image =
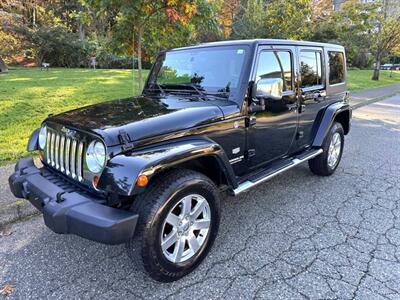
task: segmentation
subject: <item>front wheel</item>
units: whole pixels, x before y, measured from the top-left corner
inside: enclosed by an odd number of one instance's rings
[[[127,245],[128,254],[134,261],[140,254],[145,270],[156,280],[166,282],[174,281],[193,271],[205,257],[214,241],[218,231],[220,216],[220,207],[218,189],[211,180],[202,174],[188,170],[174,170],[158,178],[148,187],[148,191],[138,197],[131,208],[140,215],[136,235]]]
[[[334,173],[340,162],[342,155],[344,143],[344,131],[342,126],[339,122],[334,122],[329,131],[326,137],[322,146],[323,152],[322,154],[308,161],[310,169],[314,174],[324,176],[328,176]]]

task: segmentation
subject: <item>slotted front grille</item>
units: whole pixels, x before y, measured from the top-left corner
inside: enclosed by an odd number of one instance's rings
[[[83,142],[73,137],[68,136],[61,132],[58,132],[53,129],[48,128],[47,134],[45,154],[45,160],[48,165],[74,179],[79,181],[83,181],[83,153],[85,146]]]

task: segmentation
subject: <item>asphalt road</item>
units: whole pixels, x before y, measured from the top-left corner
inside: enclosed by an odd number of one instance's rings
[[[54,234],[44,226],[40,216],[15,224],[11,228],[12,235],[0,237],[0,287],[8,282],[15,287],[9,299],[49,298],[53,299],[86,298],[106,299],[117,298],[171,298],[176,299],[207,298],[320,299],[400,299],[400,95],[357,110],[354,114],[351,134],[346,137],[344,157],[336,173],[328,178],[313,176],[305,164],[280,176],[237,198],[224,199],[220,233],[209,256],[196,271],[179,281],[171,284],[161,284],[152,280],[131,263],[124,251],[124,246],[105,246],[73,236],[65,236]]]

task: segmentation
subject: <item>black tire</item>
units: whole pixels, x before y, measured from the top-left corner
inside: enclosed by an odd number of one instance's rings
[[[136,263],[142,264],[144,268],[153,279],[163,282],[169,282],[177,280],[191,272],[201,263],[208,253],[217,235],[220,221],[220,208],[219,191],[213,182],[207,177],[200,173],[189,170],[176,169],[168,172],[157,178],[151,182],[145,192],[137,197],[134,201],[131,210],[139,214],[139,218],[134,238],[131,239],[126,245],[128,256]],[[207,200],[211,212],[210,225],[208,233],[203,243],[197,252],[188,260],[178,263],[174,263],[168,260],[162,252],[161,243],[161,233],[165,219],[171,209],[175,207],[183,197],[194,193],[199,194]]]
[[[340,162],[342,156],[344,143],[344,131],[342,126],[339,122],[334,122],[331,127],[326,137],[322,146],[323,153],[312,159],[308,161],[310,170],[317,175],[324,176],[328,176],[332,175],[338,166]],[[330,144],[335,133],[339,133],[341,141],[340,152],[336,164],[331,167],[328,163],[328,152]]]

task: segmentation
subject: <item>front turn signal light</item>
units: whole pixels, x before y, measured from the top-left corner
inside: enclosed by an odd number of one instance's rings
[[[140,187],[144,187],[148,184],[149,180],[147,176],[145,175],[140,175],[137,179],[136,184]]]
[[[97,189],[97,186],[99,182],[100,177],[98,176],[94,176],[92,180],[93,187]]]

